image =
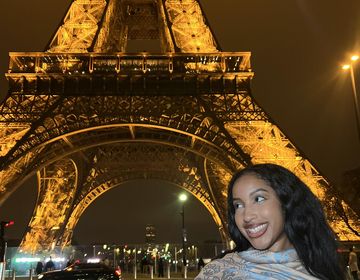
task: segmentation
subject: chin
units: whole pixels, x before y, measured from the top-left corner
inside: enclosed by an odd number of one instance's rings
[[[257,250],[268,250],[270,247],[270,245],[264,244],[257,244],[251,243],[253,248]]]
[[[256,247],[258,248],[254,247],[256,250],[263,251],[269,250],[269,247],[267,246],[263,246],[265,247]]]
[[[271,242],[271,240],[262,239],[264,240],[257,239],[259,240],[251,240],[254,242],[250,242],[250,243],[254,249],[263,251],[266,250],[268,250],[275,244]]]

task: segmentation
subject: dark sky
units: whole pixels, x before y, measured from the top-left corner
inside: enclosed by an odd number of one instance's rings
[[[357,137],[353,99],[349,75],[339,68],[346,61],[352,52],[360,51],[360,0],[295,0],[259,1],[227,0],[223,1],[209,0],[202,1],[207,17],[224,51],[252,51],[252,66],[255,73],[252,88],[254,98],[289,138],[332,184],[341,185],[341,175],[346,171],[360,166],[360,143]],[[180,189],[158,182],[148,182],[142,181],[110,191],[98,199],[86,212],[81,219],[75,231],[75,238],[82,243],[98,240],[104,235],[104,241],[125,242],[143,242],[145,223],[154,223],[158,229],[158,238],[180,243],[180,224],[179,205],[176,199]],[[9,51],[42,51],[56,29],[70,2],[69,0],[13,0],[0,2],[0,32],[2,36],[0,47],[0,72],[5,73],[7,69]],[[31,182],[19,190],[0,208],[0,219],[14,217],[18,223],[9,233],[9,237],[19,237],[24,230],[32,211],[36,196],[36,182]],[[188,216],[189,238],[197,241],[205,239],[219,239],[218,234],[210,216],[199,202],[192,198],[188,203]],[[0,87],[2,97],[6,92],[5,79],[1,76]],[[104,219],[96,218],[99,214],[103,214]]]

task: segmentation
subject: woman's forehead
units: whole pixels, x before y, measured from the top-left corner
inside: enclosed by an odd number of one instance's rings
[[[264,180],[258,177],[257,175],[249,173],[242,176],[235,181],[232,190],[233,196],[239,195],[244,196],[249,195],[255,191],[260,190],[264,190],[270,193],[275,194],[274,190],[272,188],[267,181]]]

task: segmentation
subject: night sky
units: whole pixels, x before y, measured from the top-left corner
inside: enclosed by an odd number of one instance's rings
[[[224,51],[252,51],[252,65],[255,75],[252,86],[252,93],[256,101],[272,119],[302,152],[333,185],[341,185],[342,175],[345,171],[360,167],[360,142],[357,137],[353,97],[349,75],[341,69],[341,65],[349,60],[350,54],[360,50],[360,0],[303,0],[253,1],[231,0],[221,1],[210,0],[201,2],[214,33]],[[152,222],[157,228],[158,241],[181,242],[180,229],[181,224],[180,207],[177,197],[181,190],[174,186],[155,181],[139,181],[107,192],[89,207],[81,219],[75,231],[74,238],[78,243],[91,243],[95,241],[126,243],[143,242],[145,225]],[[0,1],[0,32],[2,36],[0,47],[0,73],[5,73],[7,69],[9,51],[43,51],[52,36],[71,1],[65,0]],[[0,219],[15,219],[16,223],[8,232],[8,238],[21,238],[32,212],[36,197],[36,182],[32,180],[16,191],[0,209]],[[186,220],[189,241],[215,240],[220,238],[212,219],[203,206],[192,197],[186,204]],[[5,96],[7,87],[3,74],[0,81],[1,97]]]

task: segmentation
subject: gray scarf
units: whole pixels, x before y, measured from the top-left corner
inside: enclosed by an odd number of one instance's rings
[[[290,280],[288,279],[298,280],[319,279],[310,275],[303,266],[295,250],[291,249],[281,252],[259,251],[251,248],[246,251],[230,253],[224,256],[223,258],[212,261],[204,267],[197,277],[193,280],[243,280],[251,280],[249,279],[260,280],[270,279],[279,280]]]

